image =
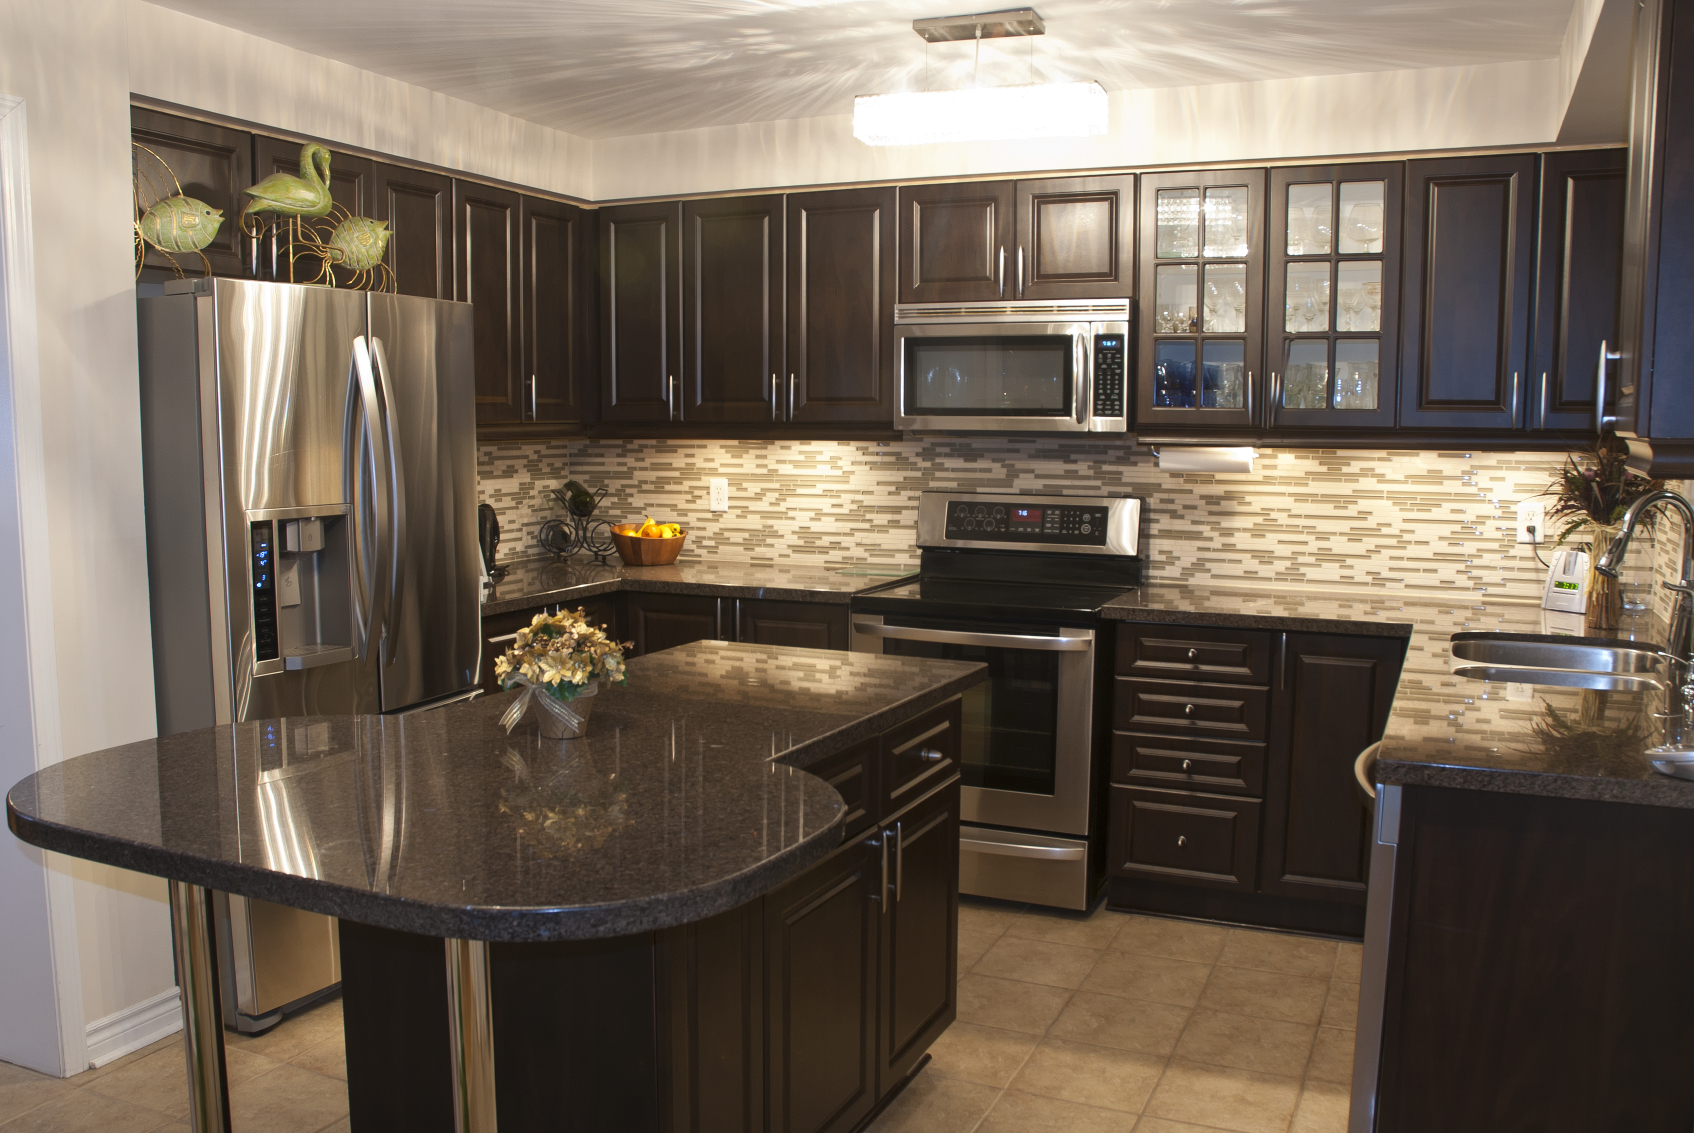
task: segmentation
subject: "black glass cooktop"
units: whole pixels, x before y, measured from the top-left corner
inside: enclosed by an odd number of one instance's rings
[[[1100,608],[1132,588],[1124,585],[1103,586],[1028,582],[999,582],[940,578],[920,579],[853,596],[851,610],[859,613],[954,619],[967,618],[1001,621],[1057,622],[1063,624],[1094,624]]]

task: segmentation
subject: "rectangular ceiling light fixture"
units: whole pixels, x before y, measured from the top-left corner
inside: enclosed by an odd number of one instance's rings
[[[866,145],[884,146],[1047,137],[1074,137],[1106,134],[1108,126],[1107,94],[1097,82],[1070,82],[857,96],[854,106],[853,135]],[[1044,21],[1033,9],[1027,8],[969,15],[913,20],[913,30],[928,43],[968,41],[1045,34]]]

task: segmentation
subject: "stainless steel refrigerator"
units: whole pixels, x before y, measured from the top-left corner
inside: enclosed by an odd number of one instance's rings
[[[244,725],[283,716],[407,712],[474,695],[480,668],[480,563],[477,539],[472,309],[468,304],[290,284],[212,278],[167,284],[164,296],[138,299],[147,544],[159,734],[164,735],[216,724]],[[227,1022],[250,1032],[271,1026],[285,1009],[314,999],[340,981],[335,925],[330,918],[234,896],[219,901]],[[274,795],[285,799],[289,752],[277,752]]]

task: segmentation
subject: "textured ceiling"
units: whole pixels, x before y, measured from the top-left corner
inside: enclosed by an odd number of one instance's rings
[[[1110,91],[1550,58],[1558,54],[1573,0],[1048,0],[1034,5],[1047,22],[1046,36],[984,42],[978,62],[972,43],[926,46],[909,26],[912,19],[1012,6],[935,0],[618,0],[295,0],[283,5],[250,0],[152,0],[173,9],[578,135],[594,138],[849,112],[854,94],[969,85],[975,69],[984,84],[1095,78]]]

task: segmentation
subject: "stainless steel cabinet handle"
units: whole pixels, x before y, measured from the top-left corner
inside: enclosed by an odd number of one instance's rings
[[[1197,649],[1191,647],[1187,652],[1187,656],[1189,660],[1195,660],[1197,657]]]
[[[880,885],[873,899],[882,903],[888,887],[888,876],[887,841],[886,832],[880,832],[874,841],[879,845],[880,855]]]
[[[1275,425],[1283,401],[1282,380],[1281,372],[1271,371],[1269,375],[1269,384],[1270,388],[1267,412],[1267,424],[1271,426]]]
[[[1193,762],[1189,759],[1183,759],[1181,766],[1182,771],[1189,771]]]
[[[795,375],[792,371],[789,376],[788,393],[787,418],[790,421],[794,420],[795,412],[795,407],[796,379]]]
[[[676,388],[676,394],[675,401],[677,404],[677,414],[679,420],[685,420],[685,407],[681,403],[681,379],[678,377],[672,377]]]
[[[997,276],[998,282],[998,293],[1000,297],[1004,297],[1005,255],[1005,250],[1003,245],[999,247]]]
[[[1246,412],[1249,419],[1249,424],[1256,424],[1255,409],[1255,390],[1252,370],[1248,371],[1245,390]]]
[[[903,888],[903,828],[901,822],[896,822],[895,827],[896,860],[895,867],[895,899],[897,903],[901,900]]]
[[[1024,292],[1024,251],[1021,243],[1017,249],[1016,274],[1016,298],[1022,299]]]
[[[1605,412],[1606,396],[1606,381],[1609,362],[1621,360],[1621,352],[1609,351],[1607,341],[1603,340],[1600,346],[1596,382],[1596,402],[1595,415],[1597,432],[1602,433],[1616,425],[1617,418],[1607,416]]]
[[[875,637],[943,643],[1041,651],[1086,651],[1093,646],[1094,637],[1092,632],[1073,637],[1002,634],[937,630],[859,622],[853,624],[854,632]]]
[[[1520,397],[1520,374],[1517,370],[1512,373],[1512,380],[1510,406],[1510,421],[1513,428],[1518,424],[1518,413]]]
[[[538,405],[537,382],[536,376],[533,372],[530,376],[530,417],[533,420],[538,418]]]
[[[1186,705],[1184,709],[1185,715],[1192,716],[1195,710],[1195,706],[1191,703]]]
[[[1180,836],[1177,840],[1177,845],[1180,847],[1186,845],[1186,840],[1185,836]]]
[[[1278,681],[1280,690],[1287,690],[1287,660],[1288,634],[1284,631],[1280,636],[1279,658],[1278,665]]]
[[[945,754],[936,749],[930,748],[921,748],[918,753],[920,760],[927,762],[939,762],[945,759]]]
[[[771,418],[773,422],[779,419],[780,404],[778,378],[774,371],[771,375],[770,395],[771,399]]]
[[[675,421],[675,382],[674,375],[667,375],[665,398],[667,405],[667,421]]]
[[[1541,376],[1538,394],[1538,419],[1537,428],[1545,429],[1548,411],[1549,389],[1549,373],[1544,371]]]

